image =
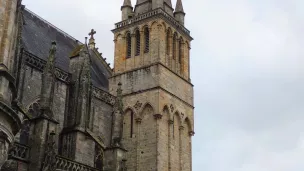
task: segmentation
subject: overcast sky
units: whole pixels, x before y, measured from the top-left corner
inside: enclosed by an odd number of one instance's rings
[[[195,39],[192,43],[191,59],[192,79],[195,86],[195,130],[196,134],[193,140],[193,171],[304,171],[304,0],[183,0],[186,17],[186,25]],[[97,31],[96,39],[97,45],[108,61],[112,63],[114,52],[113,36],[110,30],[114,28],[114,23],[120,21],[120,8],[123,0],[23,0],[24,4],[31,10],[79,40],[83,41],[92,27]]]

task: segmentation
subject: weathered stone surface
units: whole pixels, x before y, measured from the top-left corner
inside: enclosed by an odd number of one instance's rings
[[[115,41],[115,51],[114,74],[110,79],[110,92],[114,93],[119,82],[123,83],[122,87],[124,99],[123,100],[125,109],[123,135],[122,144],[129,150],[126,154],[127,159],[126,164],[128,170],[153,170],[176,171],[191,171],[191,138],[194,127],[193,124],[194,119],[193,115],[194,109],[193,104],[193,86],[190,81],[190,68],[189,63],[190,45],[191,37],[187,36],[182,32],[162,18],[152,17],[140,23],[127,26],[123,26],[114,31]],[[126,59],[127,49],[126,33],[136,34],[136,30],[140,30],[140,51],[139,55],[135,55],[137,41],[136,37],[132,39],[131,57]],[[135,12],[149,10],[148,3],[138,1],[138,5]],[[163,0],[156,0],[150,4],[152,8],[162,7]],[[147,38],[145,32],[146,27],[149,31],[149,52],[144,51]]]
[[[9,161],[5,161],[5,162],[2,166],[1,168],[0,166],[0,170],[3,171],[19,171],[18,168],[18,162],[14,160],[7,160]]]
[[[114,69],[112,70],[95,47],[94,30],[92,30],[88,46],[81,43],[28,10],[24,11],[23,20],[19,20],[21,7],[20,0],[0,0],[0,131],[5,136],[0,136],[0,166],[5,162],[3,169],[13,170],[17,168],[22,171],[47,169],[68,170],[72,167],[94,171],[100,170],[109,171],[156,171],[191,171],[191,137],[194,133],[193,100],[193,86],[190,79],[190,32],[174,19],[172,5],[170,0],[158,0],[152,1],[138,0],[134,12],[129,0],[122,8],[122,19],[131,19],[117,24],[113,31],[115,36]],[[18,155],[12,156],[7,161],[7,155],[9,148],[13,141],[20,141],[23,148],[28,150],[26,156],[19,150]],[[50,40],[57,40],[57,50],[55,54],[55,46],[49,51],[51,44]],[[25,49],[18,55],[20,45],[18,41],[22,36],[22,45]],[[127,49],[126,35],[130,35],[130,41],[131,49]],[[176,15],[177,20],[185,19]],[[18,28],[23,28],[23,33],[19,32]],[[28,24],[21,27],[22,21]],[[127,59],[127,51],[131,52]],[[20,128],[19,133],[14,137]]]

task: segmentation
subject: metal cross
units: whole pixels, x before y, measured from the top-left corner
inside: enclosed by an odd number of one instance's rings
[[[95,33],[96,35],[96,31],[93,29],[91,29],[91,33],[90,31],[89,36],[91,36],[91,39],[94,39],[94,37],[93,37]]]

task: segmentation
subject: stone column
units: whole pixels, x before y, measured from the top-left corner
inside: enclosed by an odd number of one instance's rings
[[[4,132],[0,131],[0,169],[1,167],[7,159],[8,153],[9,142],[8,141],[8,137]]]
[[[169,121],[168,119],[169,129],[169,139],[168,143],[169,149],[168,154],[169,152],[168,157],[169,155],[168,160],[169,171],[171,171],[172,165],[171,157],[172,153],[172,143],[171,145],[172,141],[172,132],[174,121],[170,119]]]
[[[156,121],[156,130],[157,128],[156,133],[157,145],[156,150],[157,150],[156,154],[159,154],[161,152],[159,147],[160,137],[160,127],[159,123],[160,125],[160,120],[162,119],[162,115],[160,114],[154,114],[154,118]],[[160,162],[160,157],[161,156],[157,155],[157,170],[160,170],[158,171],[162,170],[160,163],[161,161]]]
[[[185,130],[184,126],[180,126],[179,129],[180,146],[179,153],[180,167],[181,171],[184,171],[185,170],[183,162],[184,163],[186,161],[183,161],[183,156],[182,158],[183,154],[183,150],[184,146],[183,142],[183,138],[184,128]]]
[[[140,155],[140,151],[139,147],[140,143],[139,139],[141,135],[140,134],[140,128],[142,121],[142,119],[141,118],[137,118],[136,120],[137,128],[137,134],[136,139],[137,137],[136,144],[136,171],[139,171],[139,167],[140,157],[139,159]]]

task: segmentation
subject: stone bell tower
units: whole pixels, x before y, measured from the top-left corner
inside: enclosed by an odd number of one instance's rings
[[[120,81],[122,84],[122,93],[124,108],[123,120],[122,147],[128,151],[126,154],[126,168],[131,171],[192,171],[191,146],[191,138],[194,134],[194,125],[193,86],[190,79],[190,46],[192,39],[190,32],[184,27],[185,14],[181,0],[177,0],[176,7],[172,7],[171,0],[137,0],[134,10],[130,0],[125,0],[121,8],[123,21],[115,24],[114,35],[115,50],[114,55],[114,74],[110,79],[110,90],[114,95]]]

